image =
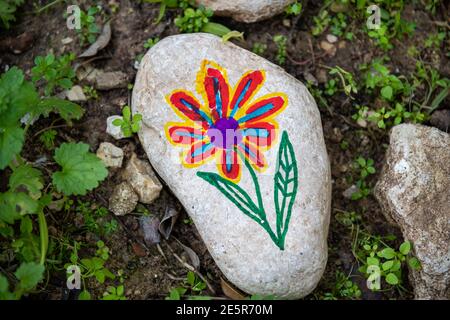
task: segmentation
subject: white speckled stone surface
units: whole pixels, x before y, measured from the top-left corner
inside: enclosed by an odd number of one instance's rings
[[[152,165],[181,202],[192,219],[215,261],[226,277],[241,289],[251,294],[272,295],[282,298],[300,298],[311,292],[320,280],[327,261],[327,237],[329,221],[331,196],[331,182],[329,162],[324,142],[320,114],[314,101],[304,85],[277,66],[258,56],[231,43],[222,43],[221,39],[212,35],[199,33],[173,36],[163,39],[148,52],[141,62],[133,92],[132,110],[143,115],[143,124],[139,137]],[[164,125],[170,121],[181,121],[166,101],[166,96],[176,89],[185,89],[193,92],[197,99],[203,103],[203,98],[196,92],[195,81],[203,59],[213,60],[227,70],[230,85],[234,86],[243,74],[250,70],[265,70],[266,81],[252,100],[269,93],[280,92],[287,94],[289,102],[285,110],[276,117],[280,129],[287,131],[294,148],[298,166],[298,191],[283,252],[276,246],[262,227],[245,215],[232,203],[212,186],[197,176],[197,171],[218,172],[214,161],[193,169],[185,168],[179,161],[180,148],[172,145],[165,136]],[[273,227],[275,219],[273,199],[273,177],[279,144],[279,138],[269,151],[264,152],[268,162],[268,170],[258,175],[269,222]],[[247,191],[255,190],[248,171],[244,169],[239,185]],[[254,191],[248,194],[255,200]]]
[[[202,5],[213,10],[216,15],[232,17],[235,20],[243,22],[250,23],[266,19],[281,13],[287,6],[296,0],[232,0],[234,1],[226,0],[196,0],[197,4]]]
[[[421,125],[403,124],[393,127],[390,137],[390,145],[387,153],[385,166],[375,189],[375,194],[380,203],[387,218],[399,225],[405,238],[413,242],[415,254],[422,264],[421,271],[411,270],[410,275],[414,288],[416,299],[450,299],[450,135],[437,129]]]

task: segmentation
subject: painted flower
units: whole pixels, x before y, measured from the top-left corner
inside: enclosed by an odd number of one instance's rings
[[[221,175],[230,180],[239,181],[240,177],[243,157],[257,170],[262,171],[268,166],[262,151],[269,149],[276,139],[278,125],[273,118],[286,107],[288,99],[284,93],[273,93],[265,95],[255,100],[252,99],[264,83],[265,75],[264,70],[249,71],[242,76],[234,88],[229,85],[226,71],[216,63],[204,59],[196,80],[196,89],[206,103],[202,104],[191,92],[184,90],[176,90],[167,96],[167,102],[184,122],[168,122],[165,127],[168,140],[175,145],[183,146],[185,150],[181,155],[181,160],[184,166],[191,168],[199,166],[208,161],[216,159],[218,170]]]

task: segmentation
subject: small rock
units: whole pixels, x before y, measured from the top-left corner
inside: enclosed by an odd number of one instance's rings
[[[355,185],[353,185],[347,189],[342,193],[343,197],[347,199],[351,199],[353,194],[359,190],[359,188]]]
[[[122,182],[114,188],[114,190],[109,201],[109,210],[113,212],[114,214],[119,216],[128,214],[132,212],[135,208],[138,202],[139,197],[134,191],[130,184],[126,182]]]
[[[97,89],[102,90],[108,90],[120,88],[126,88],[128,84],[128,78],[126,74],[120,71],[110,72],[106,72],[98,70],[95,75],[94,85]]]
[[[97,151],[97,157],[98,157],[102,160],[106,167],[110,167],[121,168],[124,155],[124,154],[122,149],[108,142],[104,142],[102,143],[101,143]]]
[[[303,297],[313,290],[321,278],[327,261],[327,238],[331,200],[331,184],[330,165],[324,141],[320,113],[313,98],[304,85],[282,69],[263,58],[211,34],[197,33],[166,37],[148,51],[141,62],[133,91],[132,110],[143,115],[143,125],[138,136],[153,167],[183,205],[195,225],[216,263],[228,280],[242,290],[250,294],[273,295],[279,298],[293,299]],[[233,145],[244,150],[246,143],[241,131],[251,127],[264,134],[266,146],[255,146],[254,152],[247,149],[252,166],[246,166],[244,161],[235,151]],[[264,173],[255,171],[265,212],[258,211],[255,196],[256,190],[251,167],[265,169]],[[208,140],[199,137],[201,130],[185,126],[183,119],[200,122],[205,134],[215,139]],[[235,139],[216,140],[214,130],[222,127],[226,136],[232,131]],[[284,153],[283,161],[292,173],[287,176],[276,157]],[[277,207],[280,201],[290,201],[289,207]],[[233,7],[237,1],[224,1]],[[272,131],[266,125],[275,126],[276,134]],[[277,220],[277,209],[284,222]],[[258,1],[244,1],[250,6]],[[281,176],[284,182],[274,183]]]
[[[161,238],[158,230],[159,230],[160,221],[156,216],[152,215],[148,216],[142,216],[140,220],[140,223],[141,229],[144,235],[144,240],[147,245],[151,246],[156,244],[160,242]]]
[[[139,257],[143,257],[147,256],[147,253],[144,247],[138,243],[134,242],[132,245],[132,249],[135,254]]]
[[[67,45],[73,42],[73,38],[69,37],[65,37],[67,38],[63,38],[61,41],[61,42],[63,45]]]
[[[328,79],[328,74],[327,70],[320,68],[318,68],[316,72],[316,77],[319,84],[327,83]]]
[[[332,34],[327,34],[326,39],[328,42],[332,44],[337,42],[338,41],[338,37]]]
[[[123,179],[128,181],[138,195],[141,203],[149,204],[159,197],[160,191],[162,190],[162,186],[152,169],[149,163],[144,161],[137,158],[136,154],[133,153],[131,158],[126,167],[123,173]]]
[[[410,278],[412,282],[416,299],[450,299],[450,212],[449,208],[450,200],[450,135],[435,128],[428,127],[421,125],[403,124],[393,127],[390,137],[390,143],[385,163],[379,180],[375,187],[375,195],[381,205],[384,214],[388,220],[397,224],[401,228],[404,238],[412,242],[415,254],[421,263],[421,270],[410,269]]]
[[[434,112],[431,116],[430,121],[431,125],[443,131],[448,132],[450,129],[450,111],[449,109],[445,109],[443,110],[438,110]]]
[[[320,43],[320,47],[325,51],[327,55],[331,57],[335,55],[337,50],[335,46],[327,41],[322,40]]]
[[[318,85],[318,81],[310,72],[306,71],[303,74],[304,77],[307,82],[312,83],[312,84],[317,86]]]
[[[114,139],[119,140],[125,138],[121,129],[121,127],[117,126],[114,125],[113,122],[115,119],[123,119],[122,116],[115,115],[107,118],[107,127],[106,132],[114,138]]]
[[[266,19],[281,13],[286,9],[284,8],[296,0],[254,0],[250,1],[246,0],[235,0],[231,1],[227,0],[196,0],[197,4],[202,5],[213,10],[216,16],[225,16],[233,18],[234,20],[243,22],[250,23]]]
[[[332,141],[338,143],[340,143],[342,141],[343,137],[343,135],[340,129],[341,128],[336,127],[334,128],[333,129],[333,134],[331,138]]]
[[[87,101],[87,99],[85,95],[81,86],[77,85],[76,85],[71,88],[71,89],[66,91],[65,94],[68,100],[74,102],[82,102]]]

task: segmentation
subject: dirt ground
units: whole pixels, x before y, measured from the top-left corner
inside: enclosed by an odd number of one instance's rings
[[[397,245],[403,240],[398,229],[388,224],[373,196],[359,201],[353,201],[345,198],[342,193],[351,186],[351,166],[357,154],[374,159],[377,173],[369,178],[369,183],[374,184],[381,169],[389,136],[373,130],[363,130],[351,118],[354,111],[348,98],[343,94],[337,94],[329,99],[330,109],[321,108],[322,122],[332,169],[333,189],[332,211],[329,238],[329,259],[323,278],[314,292],[305,299],[316,299],[329,290],[335,278],[336,269],[354,275],[353,279],[363,291],[362,299],[412,298],[411,286],[405,286],[409,291],[401,293],[394,291],[374,293],[366,289],[364,277],[358,274],[356,261],[351,252],[351,236],[349,231],[334,218],[340,210],[361,212],[366,227],[374,234],[384,235],[393,234],[397,236]],[[139,215],[116,217],[120,226],[119,230],[105,240],[112,253],[107,265],[112,270],[124,269],[126,294],[128,299],[164,299],[172,287],[178,286],[186,276],[187,268],[178,258],[190,263],[180,243],[190,247],[200,258],[200,272],[212,287],[206,290],[207,294],[216,297],[224,297],[221,287],[221,273],[208,252],[193,224],[184,223],[188,217],[177,200],[165,185],[161,196],[153,204],[146,206],[149,212],[162,218],[167,207],[174,207],[180,214],[169,239],[161,242],[160,247],[145,245],[139,225]],[[337,53],[333,56],[325,55],[320,45],[327,32],[315,38],[309,33],[321,5],[311,0],[300,17],[286,20],[283,15],[261,22],[250,24],[239,23],[227,18],[213,18],[232,29],[244,32],[245,42],[235,41],[239,45],[250,50],[255,42],[265,43],[268,47],[263,56],[275,63],[276,47],[271,37],[276,34],[288,36],[286,71],[304,83],[308,73],[320,80],[327,76],[327,72],[322,66],[339,66],[355,75],[359,75],[358,65],[382,54],[381,50],[368,41],[367,36],[357,24],[351,25],[354,36],[353,42],[342,40],[337,44]],[[140,4],[136,1],[122,0],[117,2],[120,8],[117,13],[111,14],[113,34],[110,44],[89,63],[97,68],[109,71],[122,71],[127,74],[129,83],[133,83],[136,73],[135,62],[137,55],[145,53],[143,45],[147,39],[155,37],[161,38],[180,33],[172,21],[178,12],[170,10],[158,25],[152,24],[159,12],[158,4]],[[0,54],[0,71],[4,71],[7,66],[17,65],[29,74],[35,57],[52,52],[58,55],[69,52],[82,53],[75,32],[66,28],[64,15],[65,5],[57,5],[39,15],[31,14],[34,9],[32,2],[40,3],[44,1],[28,1],[18,21],[10,31],[0,33],[0,41],[26,33],[32,40],[30,46],[19,55],[6,50]],[[146,157],[137,137],[115,141],[106,132],[106,118],[111,115],[120,114],[122,106],[129,102],[131,91],[125,88],[99,92],[99,100],[90,100],[82,104],[86,111],[82,120],[77,122],[71,127],[58,127],[57,144],[67,141],[83,141],[91,145],[91,151],[95,152],[101,142],[109,141],[125,150],[125,162],[135,151],[142,160]],[[394,41],[394,48],[389,54],[392,59],[388,64],[399,74],[407,74],[414,69],[415,63],[406,53],[407,48],[415,43],[420,43],[436,26],[422,7],[409,5],[404,12],[405,18],[417,23],[416,31],[413,37]],[[82,229],[83,223],[73,210],[53,216],[49,220],[51,237],[69,236],[93,244],[99,236]],[[30,161],[51,155],[37,140],[29,138],[44,128],[60,124],[51,117],[40,121],[31,128],[24,155]],[[45,299],[73,299],[65,287],[65,274],[62,270],[53,272],[45,289],[37,297]],[[107,207],[112,190],[119,180],[118,174],[121,170],[110,170],[108,179],[84,200]],[[450,77],[450,67],[447,58],[443,55],[424,57],[439,70],[443,76]],[[89,285],[91,291],[100,293],[105,289],[93,280]],[[445,21],[448,13],[444,10],[432,18]],[[61,40],[70,36],[75,41],[63,46]],[[357,95],[357,99],[361,104],[369,102],[364,96]],[[349,146],[344,152],[340,147],[340,143],[345,140]]]

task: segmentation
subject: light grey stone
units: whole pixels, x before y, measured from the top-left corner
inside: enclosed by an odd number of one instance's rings
[[[115,126],[112,122],[116,119],[123,119],[123,117],[122,116],[114,115],[107,118],[107,127],[106,132],[115,139],[118,140],[125,138],[125,136],[124,136],[120,126]]]
[[[232,1],[226,0],[196,0],[197,4],[202,5],[213,10],[216,15],[232,17],[235,20],[243,22],[250,23],[266,19],[276,15],[282,13],[288,5],[294,2],[296,0],[254,0],[250,1],[246,0],[236,0]]]
[[[129,182],[139,197],[139,201],[146,204],[149,204],[159,197],[160,191],[162,190],[162,186],[152,169],[149,163],[145,161],[141,160],[137,158],[136,154],[133,153],[131,158],[128,163],[123,173],[123,179]]]
[[[399,225],[405,238],[413,243],[415,253],[422,266],[420,271],[411,270],[410,274],[414,289],[416,299],[450,299],[450,293],[450,139],[450,135],[435,128],[428,127],[421,125],[403,124],[393,127],[390,137],[390,144],[382,174],[375,188],[375,194],[383,209],[383,212],[390,221]]]
[[[85,95],[81,86],[77,85],[76,85],[71,88],[71,89],[66,91],[65,93],[68,100],[75,102],[83,102],[87,100],[86,96]]]
[[[109,200],[109,210],[113,212],[115,215],[120,216],[128,214],[132,212],[135,208],[138,202],[138,196],[133,189],[130,184],[126,182],[122,182],[115,187],[111,196]]]
[[[102,160],[106,167],[111,167],[120,168],[122,165],[124,154],[122,149],[108,142],[105,142],[101,143],[97,151],[96,155]]]
[[[239,288],[251,294],[272,295],[282,298],[299,298],[308,294],[315,288],[321,277],[327,261],[327,237],[329,221],[331,196],[331,181],[329,161],[324,142],[320,114],[314,100],[304,85],[279,67],[256,55],[229,42],[223,43],[220,38],[207,34],[198,33],[167,37],[150,49],[141,62],[133,92],[132,106],[133,112],[143,114],[143,124],[138,136],[153,167],[181,202],[193,221],[213,258],[226,277]],[[180,161],[181,147],[172,145],[166,136],[165,127],[170,122],[183,122],[166,100],[174,90],[187,90],[206,108],[208,102],[201,96],[202,82],[196,81],[201,65],[215,62],[227,72],[229,85],[232,89],[244,74],[252,70],[264,70],[265,81],[252,98],[246,103],[247,108],[259,98],[272,93],[282,94],[288,102],[286,108],[275,117],[280,129],[287,133],[292,144],[298,170],[298,188],[285,241],[284,251],[273,241],[266,230],[256,221],[246,215],[223,194],[196,174],[201,171],[219,173],[215,159],[196,168],[186,168]],[[263,152],[267,160],[267,170],[257,174],[266,215],[266,221],[274,231],[276,227],[276,210],[274,202],[274,178],[281,135],[278,131],[278,136],[271,148]],[[241,177],[238,184],[256,202],[255,187],[248,169],[241,162]],[[223,151],[217,146],[218,154]]]

